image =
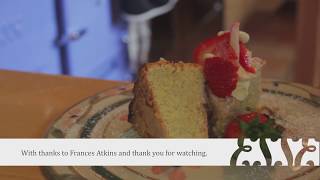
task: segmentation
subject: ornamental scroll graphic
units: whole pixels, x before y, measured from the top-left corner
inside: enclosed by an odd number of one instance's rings
[[[319,166],[319,153],[320,155],[319,146],[319,141],[312,139],[305,138],[297,139],[279,139],[275,140],[269,139],[258,139],[254,141],[249,139],[238,138],[238,147],[232,155],[230,162],[230,166],[290,166],[299,168],[301,166]]]

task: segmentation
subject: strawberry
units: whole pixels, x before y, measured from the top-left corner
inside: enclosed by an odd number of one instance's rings
[[[255,141],[259,139],[260,148],[265,158],[270,159],[272,158],[270,151],[266,142],[266,138],[271,138],[271,140],[275,140],[281,138],[284,128],[281,126],[276,124],[274,119],[269,118],[267,115],[256,112],[249,113],[240,115],[235,119],[228,123],[226,127],[224,136],[227,138],[240,138],[240,140],[244,138],[250,138],[250,140]],[[236,158],[232,160],[236,161]]]
[[[204,41],[198,46],[197,47],[194,52],[194,59],[196,63],[203,65],[205,60],[206,60],[206,54],[211,54],[217,57],[224,58],[222,59],[229,60],[235,60],[237,59],[237,55],[235,51],[233,49],[230,44],[230,32],[226,32],[225,34],[215,37],[208,39]]]
[[[251,65],[249,62],[248,50],[247,49],[244,44],[245,43],[240,42],[240,46],[239,61],[240,64],[247,72],[254,73],[256,72],[256,69],[252,66]]]
[[[243,43],[239,41],[239,23],[235,23],[232,27],[230,32],[225,32],[224,34],[208,39],[203,42],[195,49],[194,54],[194,61],[200,65],[204,66],[204,73],[209,87],[212,93],[219,97],[223,98],[231,96],[232,92],[236,87],[238,79],[238,70],[240,65],[248,72],[255,73],[255,68],[251,66],[249,60],[248,51]]]
[[[226,127],[225,131],[225,135],[223,135],[227,138],[236,138],[243,137],[243,132],[242,134],[241,129],[238,121],[231,121]]]
[[[254,112],[250,112],[252,113],[243,114],[238,116],[238,118],[242,121],[247,122],[245,123],[249,123],[256,118],[258,115],[259,117],[259,122],[263,124],[265,124],[267,122],[268,118],[266,115],[260,113]]]
[[[230,39],[231,37],[231,33],[229,32],[225,32],[224,34],[211,38],[208,39],[204,41],[198,46],[195,49],[193,57],[195,62],[201,65],[203,65],[205,60],[207,59],[207,54],[212,54],[213,56],[220,57],[226,60],[234,60],[238,59],[237,54],[233,48],[232,48]],[[240,47],[239,56],[239,63],[247,72],[254,73],[256,72],[255,68],[251,66],[249,60],[248,51],[244,44],[245,43],[239,42],[239,49]]]
[[[231,96],[233,90],[236,88],[238,77],[237,70],[238,72],[238,67],[234,62],[227,60],[225,60],[220,57],[214,57],[212,58],[207,58],[205,62],[204,63],[204,74],[207,81],[208,85],[212,92],[214,94],[219,97],[225,98],[226,97]]]
[[[229,122],[226,127],[224,136],[227,138],[239,138],[243,137],[255,139],[260,138],[268,138],[275,139],[280,138],[283,130],[283,127],[276,125],[274,119],[269,118],[268,116],[260,113],[254,112],[250,113],[244,114],[238,116],[236,119]]]

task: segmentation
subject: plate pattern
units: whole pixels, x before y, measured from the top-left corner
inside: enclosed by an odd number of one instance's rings
[[[102,92],[94,96],[87,98],[69,109],[59,118],[53,123],[45,137],[50,138],[130,138],[139,137],[127,120],[128,106],[133,96],[131,92],[132,88],[132,83],[124,86],[119,87]],[[319,179],[320,169],[315,167],[309,167],[303,168],[297,171],[294,171],[288,167],[282,167],[277,170],[270,170],[277,173],[276,177],[264,168],[255,168],[245,169],[241,167],[180,167],[181,170],[188,179],[206,179],[209,177],[213,177],[217,179],[236,179],[240,177],[243,179],[248,179],[257,178],[257,174],[260,174],[262,179]],[[150,167],[104,167],[100,166],[76,167],[71,167],[55,166],[53,167],[42,167],[43,174],[49,179],[60,179],[64,180],[85,179],[116,179],[168,179],[170,171],[157,176],[151,172]],[[263,93],[262,97],[263,105],[268,105],[269,101],[273,98],[277,100],[288,101],[289,106],[293,103],[292,107],[296,107],[297,103],[301,103],[308,108],[314,111],[320,113],[320,95],[319,90],[303,85],[279,81],[265,80],[262,87]],[[231,174],[228,178],[225,174]],[[233,177],[232,172],[236,172]]]

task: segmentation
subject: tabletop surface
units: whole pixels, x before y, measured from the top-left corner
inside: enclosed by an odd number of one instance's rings
[[[42,138],[51,123],[63,113],[66,109],[87,97],[107,89],[124,84],[123,82],[119,82],[78,78],[63,76],[57,76],[40,74],[6,71],[0,70],[0,116],[1,114],[0,138]],[[44,179],[40,170],[39,167],[0,167],[0,179],[28,179],[33,180]]]

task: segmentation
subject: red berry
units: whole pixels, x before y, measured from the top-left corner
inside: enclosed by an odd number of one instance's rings
[[[255,119],[258,115],[259,117],[259,119],[260,123],[264,124],[265,123],[268,121],[268,117],[265,115],[260,113],[254,112],[250,113],[244,114],[243,115],[239,115],[238,117],[240,120],[245,122],[248,123]]]
[[[233,48],[231,47],[230,42],[230,32],[225,33],[225,34],[208,39],[204,41],[198,46],[197,47],[194,52],[194,61],[199,64],[203,65],[206,59],[206,58],[205,54],[210,53],[214,55],[215,56],[222,58],[226,60],[235,60],[237,59],[237,55]]]
[[[212,57],[214,58],[209,58],[205,61],[204,68],[204,74],[206,79],[208,83],[209,88],[211,89],[212,93],[219,97],[225,98],[226,97],[231,96],[232,92],[236,87],[238,79],[238,73],[237,75],[238,67],[234,62],[227,60],[225,60],[219,57]]]
[[[240,121],[236,121],[234,120],[232,121],[227,125],[225,130],[224,137],[229,138],[238,138],[242,136],[242,134],[239,122]]]
[[[247,72],[254,73],[256,72],[256,69],[252,66],[251,65],[249,61],[248,52],[247,48],[245,46],[242,42],[240,42],[240,46],[239,61],[240,64]]]
[[[227,125],[225,129],[224,137],[229,138],[238,138],[243,136],[245,132],[242,132],[240,125],[240,121],[244,122],[248,124],[254,120],[258,115],[259,117],[259,121],[261,124],[265,124],[268,120],[268,117],[265,115],[260,113],[254,112],[250,112],[252,113],[243,114],[238,116],[238,118],[231,121]]]

